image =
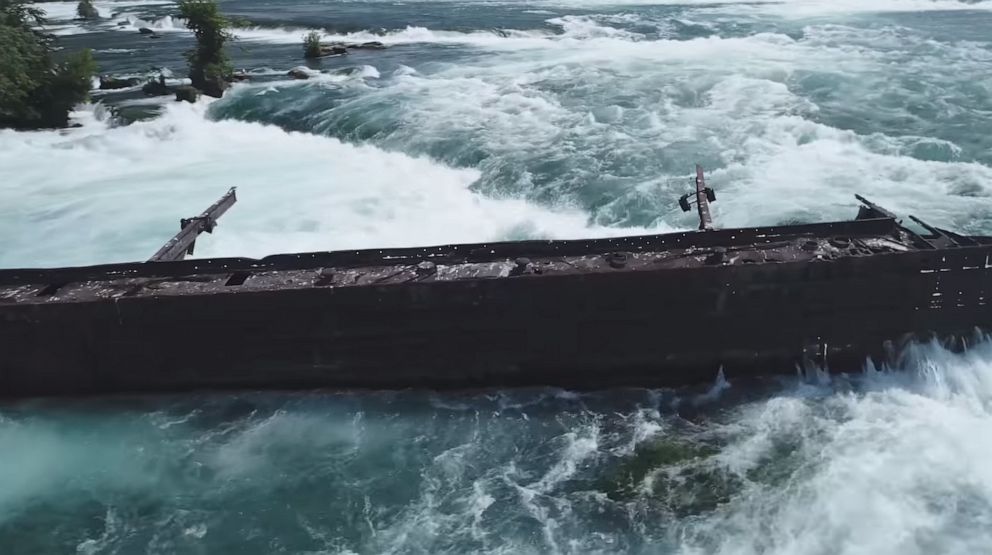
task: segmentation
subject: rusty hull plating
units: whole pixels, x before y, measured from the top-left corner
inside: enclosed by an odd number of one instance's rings
[[[918,334],[967,335],[992,323],[987,291],[992,275],[992,238],[963,236],[921,224],[928,233],[916,234],[879,206],[864,202],[855,221],[703,231],[592,240],[530,241],[276,255],[260,259],[236,258],[181,260],[183,249],[170,261],[49,269],[0,270],[0,395],[8,397],[185,391],[203,389],[392,388],[418,387],[451,388],[544,385],[586,389],[619,386],[671,386],[710,381],[722,367],[728,378],[792,371],[810,361],[856,371],[868,355],[880,362],[893,354],[893,343]]]

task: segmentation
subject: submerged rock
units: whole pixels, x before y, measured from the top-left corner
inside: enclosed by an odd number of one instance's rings
[[[196,102],[199,96],[199,90],[191,86],[180,86],[175,88],[175,93],[176,101],[186,101],[192,103]]]
[[[137,78],[117,78],[110,76],[100,76],[99,81],[100,81],[99,90],[113,90],[133,87],[141,84],[141,79]]]

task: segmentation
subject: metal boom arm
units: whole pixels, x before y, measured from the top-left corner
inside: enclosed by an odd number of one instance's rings
[[[192,255],[196,240],[200,233],[205,232],[211,233],[216,225],[218,220],[237,200],[235,194],[236,188],[232,187],[228,192],[197,217],[180,219],[181,230],[167,242],[150,258],[148,262],[173,261],[183,260],[186,255]]]
[[[679,206],[685,212],[690,211],[692,202],[689,200],[690,196],[694,196],[700,222],[699,227],[700,230],[712,230],[712,221],[709,209],[709,203],[716,200],[715,193],[712,189],[706,186],[702,167],[698,164],[696,165],[695,186],[695,192],[682,195],[679,200]]]
[[[709,209],[708,198],[702,165],[696,164],[696,176],[695,180],[696,190],[697,209],[700,221],[699,230],[705,230],[712,229],[712,221]]]

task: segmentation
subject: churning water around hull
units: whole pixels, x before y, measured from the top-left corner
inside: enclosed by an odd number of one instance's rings
[[[992,454],[992,344],[984,343],[959,356],[932,345],[915,347],[895,372],[876,371],[819,382],[793,379],[747,384],[721,382],[710,389],[667,391],[624,390],[579,394],[550,389],[439,395],[426,392],[183,396],[178,398],[23,404],[0,412],[0,536],[10,553],[219,553],[794,553],[883,554],[980,553],[992,543],[992,473],[985,462]]]
[[[545,237],[585,237],[685,229],[694,223],[673,206],[696,162],[703,163],[718,194],[714,217],[723,227],[846,218],[854,214],[853,193],[961,232],[992,234],[992,80],[992,1],[906,0],[739,2],[692,0],[377,1],[224,0],[224,11],[240,18],[232,61],[255,77],[219,100],[189,105],[142,97],[138,91],[94,92],[101,106],[81,108],[78,129],[0,135],[0,266],[47,266],[145,259],[175,230],[178,217],[190,216],[236,184],[240,202],[197,247],[197,256],[259,256],[279,252]],[[985,552],[992,543],[992,344],[982,341],[960,356],[933,345],[916,346],[892,371],[833,367],[833,375],[660,391],[624,390],[577,394],[559,390],[201,395],[162,398],[19,403],[0,407],[0,544],[4,553],[446,553],[912,554]],[[104,21],[73,22],[75,2],[46,3],[53,30],[67,48],[92,47],[104,74],[182,78],[190,37],[170,0],[95,0]],[[331,40],[382,41],[388,48],[312,63],[313,79],[293,82],[284,73],[302,62],[299,41],[311,29]],[[118,110],[136,123],[118,123],[107,108]],[[151,27],[162,37],[151,41],[136,30]]]
[[[285,132],[276,127],[228,120],[213,122],[204,118],[205,107],[169,104],[162,117],[121,127],[110,127],[95,116],[82,128],[63,133],[0,133],[0,165],[16,179],[0,181],[0,195],[17,200],[0,207],[0,237],[21,238],[0,252],[0,267],[62,265],[147,259],[174,231],[178,218],[200,210],[231,186],[239,186],[238,210],[224,216],[223,231],[197,245],[197,256],[263,256],[275,253],[548,237],[581,237],[625,232],[591,226],[582,212],[550,209],[518,199],[485,197],[469,190],[480,174],[474,169],[449,167],[428,159],[308,134]]]

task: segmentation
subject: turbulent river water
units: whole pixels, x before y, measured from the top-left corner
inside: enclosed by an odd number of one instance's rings
[[[705,166],[719,195],[713,217],[723,227],[852,217],[855,193],[961,232],[992,234],[992,2],[945,0],[788,0],[773,2],[677,0],[221,0],[221,10],[237,19],[232,61],[254,77],[217,100],[191,104],[145,98],[136,90],[94,93],[95,104],[79,108],[75,130],[0,133],[0,267],[83,264],[148,258],[177,225],[236,184],[240,200],[196,254],[263,256],[277,252],[527,238],[605,236],[689,228],[694,222],[674,205],[697,161]],[[963,355],[925,344],[911,348],[898,368],[836,368],[824,375],[676,390],[624,390],[578,394],[559,390],[219,395],[12,404],[0,407],[0,551],[7,553],[396,553],[972,554],[992,551],[992,343],[981,342]],[[45,2],[50,29],[67,49],[92,47],[103,74],[182,78],[191,39],[170,0],[96,0],[101,22],[73,22],[74,2]],[[382,41],[388,48],[310,63],[306,82],[284,76],[303,62],[301,39],[311,29],[331,40]],[[138,34],[151,27],[161,39]]]

